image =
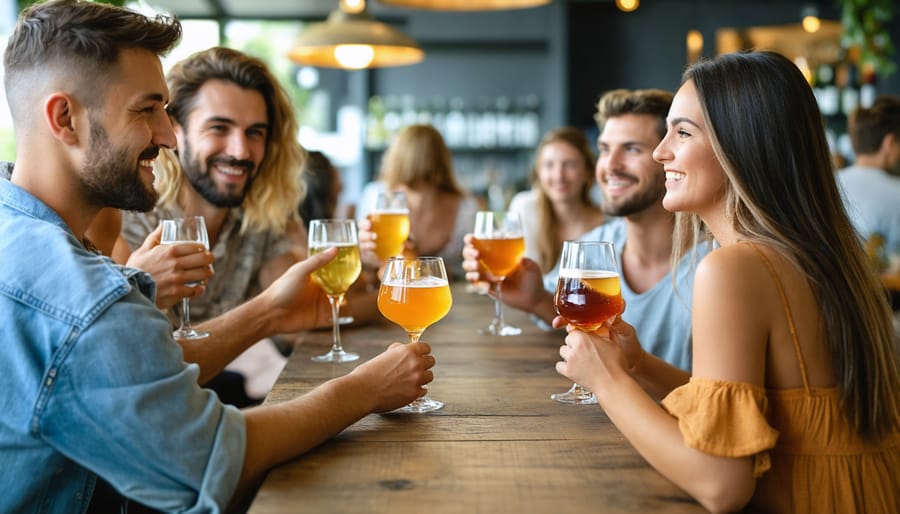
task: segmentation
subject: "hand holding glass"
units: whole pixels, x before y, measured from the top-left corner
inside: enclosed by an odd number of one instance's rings
[[[489,326],[481,330],[482,333],[504,336],[520,335],[522,329],[506,324],[504,319],[501,292],[502,283],[506,276],[515,270],[520,262],[525,250],[524,236],[518,214],[511,212],[478,211],[476,215],[473,244],[479,252],[479,262],[497,279],[494,283],[495,317]]]
[[[557,313],[569,323],[580,330],[589,332],[596,330],[603,325],[612,323],[624,310],[624,302],[621,295],[620,280],[614,248],[612,242],[594,241],[565,241],[562,250],[557,288],[554,299]],[[576,383],[567,392],[550,395],[552,399],[564,403],[582,404],[589,403],[598,403],[594,394]]]
[[[312,278],[325,292],[331,305],[333,324],[333,346],[327,354],[311,357],[314,362],[350,362],[359,358],[359,354],[343,351],[339,330],[340,320],[339,309],[345,293],[357,279],[361,271],[360,256],[355,222],[351,220],[319,219],[310,221],[308,242],[310,255],[314,255],[332,247],[338,247],[338,255],[324,266],[312,272]]]
[[[199,216],[185,218],[165,219],[161,221],[162,227],[160,244],[200,243],[209,251],[209,241],[204,218]],[[189,310],[189,298],[185,296],[182,300],[182,314],[180,327],[172,333],[175,339],[201,339],[209,336],[208,332],[197,331],[191,326]],[[198,282],[185,284],[192,287],[200,284]]]
[[[426,328],[444,317],[450,309],[453,302],[443,261],[440,257],[422,257],[413,259],[389,258],[384,270],[377,301],[379,311],[389,320],[402,327],[407,333],[410,344],[417,342]],[[424,396],[401,408],[397,412],[423,413],[439,409],[443,406],[442,402]]]
[[[367,216],[371,224],[371,230],[375,235],[375,253],[380,260],[384,261],[391,257],[402,255],[404,244],[409,236],[410,228],[409,212],[405,192],[384,192],[377,195],[373,211]]]

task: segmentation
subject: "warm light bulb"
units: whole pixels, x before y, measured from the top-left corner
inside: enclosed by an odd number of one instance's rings
[[[341,9],[345,12],[354,14],[359,13],[365,10],[366,5],[364,0],[340,0],[339,5]]]
[[[616,0],[616,5],[618,9],[624,12],[631,12],[635,10],[639,7],[639,0]]]
[[[805,16],[802,20],[802,26],[804,30],[808,33],[815,33],[820,29],[821,23],[820,19],[816,16]]]
[[[702,52],[703,48],[703,37],[701,32],[697,30],[690,30],[687,34],[686,43],[689,53],[694,54],[698,54]]]
[[[369,45],[351,44],[337,45],[334,50],[334,54],[335,58],[342,67],[352,69],[362,69],[371,64],[374,58],[374,51],[373,47]]]

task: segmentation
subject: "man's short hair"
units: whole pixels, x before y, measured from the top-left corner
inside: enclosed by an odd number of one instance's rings
[[[853,112],[848,121],[848,127],[854,152],[858,154],[870,154],[878,152],[884,138],[887,134],[894,134],[900,138],[900,96],[882,95],[877,98],[869,108],[860,107]]]
[[[666,120],[673,98],[673,94],[667,91],[659,89],[643,89],[637,90],[617,89],[606,92],[597,103],[597,111],[595,115],[595,119],[601,131],[608,119],[629,114],[648,115],[658,118],[658,132],[661,140],[666,135]]]

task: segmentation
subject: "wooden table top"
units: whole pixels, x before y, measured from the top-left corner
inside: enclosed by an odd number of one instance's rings
[[[521,336],[503,337],[479,335],[477,329],[488,324],[494,311],[491,298],[467,292],[464,284],[453,285],[453,307],[447,317],[426,330],[421,340],[430,343],[437,361],[428,396],[446,403],[442,409],[430,413],[369,415],[320,447],[269,472],[250,508],[249,513],[466,513],[625,513],[693,513],[705,511],[692,499],[647,464],[597,405],[564,405],[548,399],[551,393],[564,391],[572,384],[554,371],[563,334],[543,332],[521,313],[509,308],[505,312],[508,322],[524,328]],[[266,403],[277,403],[299,395],[327,379],[346,373],[359,363],[333,364],[311,362],[309,357],[329,350],[331,330],[310,332],[296,348]],[[360,327],[342,327],[343,347],[367,359],[384,350],[392,340],[406,341],[405,332],[386,321]]]

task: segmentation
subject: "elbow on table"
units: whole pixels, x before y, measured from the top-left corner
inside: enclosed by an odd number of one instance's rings
[[[714,480],[709,483],[699,493],[695,492],[694,496],[701,505],[710,512],[715,514],[722,513],[730,513],[737,512],[747,506],[753,494],[755,487],[755,480],[749,483],[720,480]]]

